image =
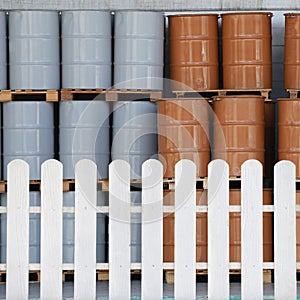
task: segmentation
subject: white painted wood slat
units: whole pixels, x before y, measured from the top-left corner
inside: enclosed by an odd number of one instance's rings
[[[131,292],[130,291],[130,167],[127,162],[120,160],[114,160],[109,167],[109,299],[113,300],[118,299],[130,299]]]
[[[262,249],[263,241],[262,209],[263,199],[263,194],[262,167],[261,163],[256,160],[247,160],[242,166],[241,199],[241,272],[241,294],[243,299],[263,299],[263,247]]]
[[[208,170],[208,298],[214,300],[225,299],[229,299],[229,180],[229,170],[228,165],[225,161],[218,159],[209,163]]]
[[[196,299],[196,167],[194,163],[188,160],[180,160],[175,167],[175,254],[175,282],[174,291],[175,299]]]
[[[162,299],[163,297],[163,168],[161,163],[156,160],[152,159],[145,162],[142,167],[142,285],[141,287],[143,300]]]
[[[295,165],[288,161],[280,161],[275,165],[274,172],[274,255],[274,262],[275,292],[274,290],[275,299],[296,299],[297,294],[296,277],[296,211],[295,213],[296,204]]]
[[[76,164],[75,169],[75,240],[74,263],[75,267],[74,282],[74,299],[96,299],[96,231],[97,181],[97,168],[95,162],[85,159],[83,159]]]
[[[41,292],[41,299],[62,299],[62,229],[62,203],[62,175],[63,177],[62,165],[59,161],[53,160],[48,160],[42,164],[41,181]]]
[[[28,299],[29,255],[29,167],[27,163],[21,160],[14,160],[8,164],[8,185],[7,190],[8,194],[7,201],[7,266],[6,299]]]

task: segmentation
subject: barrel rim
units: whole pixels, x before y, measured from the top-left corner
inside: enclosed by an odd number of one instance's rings
[[[266,99],[266,97],[259,95],[254,95],[246,94],[244,95],[226,95],[222,96],[224,95],[213,96],[212,99],[212,100],[217,101],[219,101],[223,99],[237,98],[239,99],[243,98],[252,99],[259,99],[257,98],[264,100]]]
[[[284,16],[287,17],[300,16],[300,13],[288,12],[290,13],[285,13]]]
[[[189,13],[185,14],[183,13],[179,13],[181,14],[167,15],[168,18],[172,18],[176,19],[174,18],[185,17],[200,17],[217,16],[215,17],[220,18],[220,14],[216,13],[211,13],[197,14],[193,14]]]
[[[243,15],[266,15],[270,17],[273,17],[273,13],[271,12],[231,12],[229,13],[225,13],[221,14],[221,18],[228,16]]]
[[[281,101],[294,102],[299,102],[300,100],[300,98],[277,98],[277,101]]]
[[[198,97],[192,98],[194,97],[186,98],[180,97],[182,98],[161,98],[156,100],[155,102],[160,102],[164,101],[173,102],[192,101],[199,101],[204,100],[208,101],[212,98],[206,97]],[[191,92],[193,92],[192,90]]]

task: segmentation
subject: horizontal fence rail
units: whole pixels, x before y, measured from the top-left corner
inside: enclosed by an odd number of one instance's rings
[[[0,264],[0,270],[7,272],[6,299],[28,299],[28,274],[30,270],[41,270],[41,299],[62,299],[62,270],[74,270],[74,299],[96,299],[96,270],[109,270],[109,299],[131,299],[130,270],[140,269],[142,273],[142,299],[161,299],[163,295],[163,269],[175,271],[174,294],[176,299],[196,299],[196,270],[208,270],[208,299],[229,299],[229,269],[241,269],[241,294],[244,299],[263,299],[263,269],[274,269],[275,277],[275,299],[295,299],[297,294],[296,285],[296,269],[300,269],[300,264],[296,262],[296,213],[300,208],[296,203],[296,188],[295,167],[290,161],[282,161],[276,164],[274,170],[274,205],[263,205],[263,173],[261,163],[255,160],[248,160],[242,165],[241,188],[241,206],[229,206],[229,171],[227,163],[222,160],[213,160],[208,167],[208,205],[196,206],[196,172],[194,162],[182,160],[176,164],[175,179],[175,206],[163,206],[163,167],[159,161],[151,159],[144,163],[142,169],[142,205],[135,207],[130,205],[130,167],[127,162],[119,160],[113,161],[109,167],[109,206],[97,206],[97,171],[95,163],[89,160],[81,160],[76,164],[75,197],[75,207],[63,207],[62,164],[55,160],[48,160],[42,164],[41,207],[29,207],[29,165],[21,160],[14,160],[8,166],[7,195],[7,207],[0,207],[0,214],[7,214],[7,264]],[[109,215],[109,263],[96,263],[96,226],[97,214],[103,213]],[[74,264],[62,264],[63,213],[75,214],[75,241]],[[229,212],[241,212],[241,263],[229,263]],[[41,213],[41,264],[29,264],[29,213]],[[163,263],[163,216],[164,212],[175,213],[175,263]],[[196,212],[206,212],[208,219],[208,261],[204,263],[196,263]],[[142,214],[142,263],[131,263],[130,250],[130,212]],[[263,212],[274,212],[274,262],[263,263]]]

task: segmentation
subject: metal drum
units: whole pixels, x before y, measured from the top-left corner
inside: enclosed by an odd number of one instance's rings
[[[296,212],[296,245],[296,261],[299,262],[300,262],[300,229],[299,231],[300,225],[300,212]],[[300,190],[296,190],[296,204],[299,205],[300,205]]]
[[[134,263],[141,262],[141,214],[139,213],[131,213],[131,262]],[[132,193],[131,191],[131,205],[133,206],[137,205],[141,205],[141,202],[142,192],[137,191],[133,191]]]
[[[102,88],[106,89],[111,87],[111,42],[111,26],[112,24],[110,12],[98,11],[64,11],[62,14],[62,88],[81,89],[93,89]]]
[[[247,159],[258,159],[264,166],[264,97],[252,95],[244,95],[242,96],[220,96],[214,97],[214,103],[213,103],[215,115],[214,122],[214,149],[213,151],[214,159],[223,159],[227,161],[229,165],[229,170],[230,176],[241,176],[241,166]]]
[[[300,27],[300,14],[290,13],[285,14],[285,39],[284,62],[284,89],[299,89],[300,87]]]
[[[60,112],[59,125],[59,145],[60,149],[59,154],[60,160],[64,166],[63,173],[64,179],[75,179],[75,166],[78,160],[85,159],[89,159],[95,162],[98,168],[98,179],[108,178],[108,166],[110,159],[110,132],[109,117],[110,111],[109,104],[104,101],[64,101],[59,103]]]
[[[238,13],[222,14],[222,42],[223,64],[223,88],[228,89],[270,89],[272,86],[272,65],[271,32],[271,13],[257,12],[252,13]]]
[[[170,79],[173,80],[172,87],[173,91],[187,90],[187,88],[195,90],[219,89],[219,69],[218,46],[218,15],[214,14],[208,15],[179,15],[169,16],[170,75]]]
[[[241,262],[241,212],[230,212],[229,223],[230,253],[230,262]],[[273,262],[273,219],[272,212],[264,212],[263,215],[263,262]],[[241,205],[241,189],[231,189],[229,193],[229,199],[230,205]],[[272,189],[263,189],[263,205],[273,205],[273,194]]]
[[[209,106],[206,98],[162,100],[158,101],[158,130],[159,138],[158,142],[159,148],[159,157],[164,165],[164,178],[175,178],[175,164],[181,159],[190,159],[195,163],[197,168],[196,173],[197,177],[207,176],[207,167],[210,160],[209,127]]]
[[[115,88],[122,89],[134,89],[163,90],[163,64],[164,42],[164,17],[162,13],[156,12],[130,11],[117,11],[115,14],[115,28],[114,61],[114,82]]]
[[[7,43],[6,20],[6,16],[5,12],[0,12],[0,89],[3,90],[7,89]]]
[[[41,174],[40,169],[43,162],[48,159],[54,158],[54,122],[53,103],[39,101],[14,101],[12,102],[3,103],[3,149],[4,171],[4,179],[7,180],[7,164],[14,159],[23,159],[30,165],[30,180],[41,180]]]
[[[10,89],[40,89],[47,90],[60,88],[60,72],[59,37],[59,17],[58,12],[52,11],[11,11],[9,14],[9,57]]]
[[[74,245],[75,237],[75,219],[74,214],[70,213],[64,213],[63,216],[63,263],[74,263],[74,255],[75,243]],[[96,253],[96,257],[97,263],[102,263],[106,261],[106,250],[107,246],[106,237],[107,233],[106,220],[106,216],[101,213],[97,213],[97,222]],[[63,200],[64,206],[70,207],[74,207],[75,203],[75,192],[63,192]],[[108,206],[108,192],[103,192],[99,191],[97,194],[97,206]]]
[[[289,160],[293,162],[296,166],[296,177],[299,178],[300,176],[300,104],[299,99],[278,99],[278,160]]]
[[[207,213],[197,213],[196,216],[196,262],[207,262],[207,245],[208,241],[207,224]],[[174,220],[174,213],[165,213],[163,221],[163,262],[174,262]],[[196,201],[197,205],[207,205],[207,190],[196,190]],[[174,206],[175,195],[175,191],[164,191],[164,205],[170,205]]]
[[[141,179],[141,170],[143,162],[157,154],[157,113],[156,104],[146,101],[129,101],[127,102],[119,102],[114,104],[113,113],[113,124],[112,135],[113,137],[111,155],[112,160],[121,159],[129,162],[131,169],[131,179]]]
[[[30,214],[29,221],[29,263],[40,263],[40,214]],[[0,214],[0,225],[1,229],[0,240],[0,251],[1,263],[6,263],[7,243],[7,214]],[[41,202],[41,196],[40,192],[30,192],[29,195],[30,206],[39,206],[40,208]],[[5,193],[0,195],[1,206],[7,206],[7,194]]]

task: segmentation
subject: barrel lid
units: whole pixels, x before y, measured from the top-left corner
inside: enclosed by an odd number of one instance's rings
[[[207,16],[205,17],[212,16],[217,16],[219,18],[220,16],[221,15],[212,13],[208,14],[197,14],[199,13],[195,14],[187,13],[188,14],[181,13],[183,14],[179,14],[169,15],[166,17],[170,18],[185,17],[199,17],[204,16],[202,17]]]
[[[235,12],[233,13],[227,13],[221,14],[221,18],[222,17],[237,15],[266,15],[272,17],[273,17],[273,13],[269,12]]]
[[[157,99],[155,102],[167,101],[172,102],[170,101],[174,102],[179,101],[177,102],[182,101],[197,101],[204,100],[208,101],[211,99],[207,97],[199,97],[197,98],[165,98]]]
[[[300,16],[300,13],[295,13],[291,12],[289,13],[285,13],[284,16],[287,17],[291,17],[291,18]]]

